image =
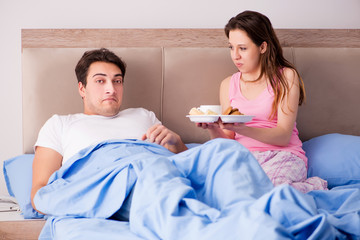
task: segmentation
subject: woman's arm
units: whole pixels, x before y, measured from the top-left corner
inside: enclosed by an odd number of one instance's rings
[[[288,81],[289,89],[289,94],[280,102],[277,115],[278,119],[277,126],[273,128],[260,128],[248,127],[244,124],[237,125],[233,124],[220,124],[220,128],[221,127],[225,129],[234,131],[240,134],[257,140],[269,144],[283,146],[287,146],[290,140],[296,119],[297,115],[299,99],[299,80],[297,75],[295,71],[285,67],[284,72],[285,79]]]
[[[40,188],[46,185],[51,175],[57,170],[61,167],[63,157],[59,153],[52,149],[44,147],[36,147],[35,156],[33,162],[32,184],[31,195],[31,202],[34,209],[37,210],[34,204],[33,200],[35,195]]]

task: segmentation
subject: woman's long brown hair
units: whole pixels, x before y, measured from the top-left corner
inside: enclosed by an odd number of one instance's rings
[[[271,113],[268,119],[273,119],[277,113],[277,109],[280,103],[289,93],[289,87],[288,83],[285,79],[282,69],[285,67],[293,69],[296,73],[298,75],[300,92],[299,101],[299,106],[305,101],[306,95],[303,81],[293,64],[292,64],[284,58],[282,48],[270,21],[266,16],[260,13],[252,11],[245,11],[232,18],[231,18],[225,27],[225,33],[228,38],[231,30],[242,30],[246,32],[248,36],[257,46],[261,46],[262,42],[267,42],[267,49],[265,53],[261,55],[260,59],[261,65],[261,72],[258,80],[264,75],[268,78],[274,92],[274,100]]]

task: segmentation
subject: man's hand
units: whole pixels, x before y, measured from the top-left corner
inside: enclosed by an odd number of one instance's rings
[[[149,128],[146,133],[142,136],[142,140],[146,140],[146,138],[149,142],[156,143],[162,146],[175,153],[179,153],[188,149],[182,141],[179,135],[160,124],[158,124]]]

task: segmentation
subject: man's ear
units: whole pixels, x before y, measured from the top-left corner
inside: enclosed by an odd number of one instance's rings
[[[261,54],[265,53],[267,49],[267,42],[264,41],[260,46],[260,50]]]
[[[85,86],[80,82],[78,82],[78,90],[81,97],[84,98],[85,94]]]

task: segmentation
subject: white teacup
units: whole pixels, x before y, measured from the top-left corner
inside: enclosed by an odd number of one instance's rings
[[[221,105],[200,105],[200,107],[198,109],[203,112],[205,113],[209,110],[210,110],[220,115],[221,115]]]

